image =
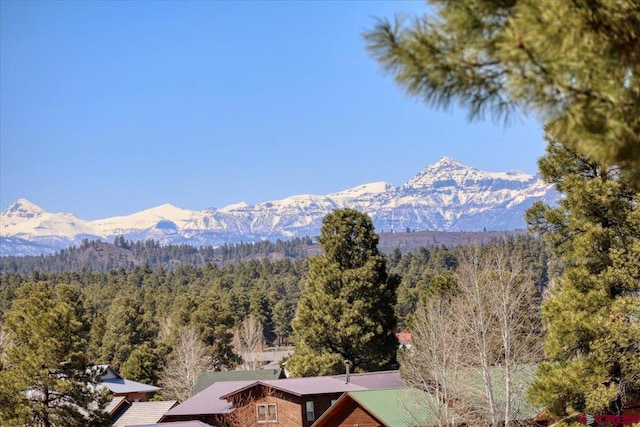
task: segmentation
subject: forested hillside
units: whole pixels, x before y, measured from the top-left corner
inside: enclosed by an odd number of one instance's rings
[[[183,265],[201,267],[211,262],[221,266],[225,264],[264,258],[274,259],[300,259],[319,254],[321,250],[319,244],[308,237],[287,240],[265,241],[250,243],[227,244],[217,247],[207,246],[197,247],[185,244],[175,245],[164,245],[152,240],[132,242],[118,236],[112,243],[85,240],[80,246],[73,246],[50,255],[34,256],[8,256],[0,257],[0,273],[19,273],[24,274],[36,271],[43,273],[79,272],[84,270],[104,272],[122,268],[127,271],[131,271],[137,266],[154,269],[161,266],[166,270],[172,270]],[[478,243],[487,243],[494,239],[523,235],[525,231],[446,232],[430,231],[415,232],[407,230],[402,233],[380,233],[379,247],[382,252],[389,253],[396,249],[406,252],[412,252],[421,247],[430,248],[444,246],[451,248],[461,244]]]
[[[300,295],[304,292],[309,268],[308,259],[272,259],[262,258],[217,266],[213,261],[199,267],[184,265],[171,269],[161,266],[135,266],[129,272],[124,268],[101,272],[86,269],[76,272],[45,273],[34,271],[28,274],[5,273],[0,276],[0,320],[4,322],[4,317],[20,287],[32,282],[43,283],[52,288],[64,283],[75,290],[88,341],[89,358],[95,363],[110,363],[127,378],[154,384],[161,383],[162,370],[172,358],[172,350],[182,332],[188,327],[198,330],[207,349],[213,357],[209,369],[230,369],[240,363],[238,343],[234,346],[234,334],[250,317],[259,320],[264,346],[288,344],[291,334],[291,326]],[[396,307],[400,330],[404,329],[422,295],[449,278],[458,265],[457,257],[461,247],[451,248],[441,246],[403,253],[398,248],[386,256],[389,273],[401,276]],[[521,257],[534,277],[540,291],[547,283],[547,253],[541,240],[523,236],[491,243]]]
[[[79,247],[73,246],[51,255],[18,257],[14,256],[0,257],[0,273],[27,273],[33,271],[55,273],[85,270],[103,272],[122,268],[127,271],[131,271],[137,266],[145,266],[153,269],[161,267],[169,271],[183,265],[202,267],[208,263],[223,264],[262,258],[280,259],[284,258],[299,259],[306,258],[318,250],[318,246],[313,244],[310,238],[298,238],[288,241],[278,240],[274,243],[269,241],[250,243],[226,244],[218,247],[207,246],[197,247],[185,244],[175,245],[163,245],[153,240],[132,242],[118,236],[112,243],[95,240],[85,240]]]

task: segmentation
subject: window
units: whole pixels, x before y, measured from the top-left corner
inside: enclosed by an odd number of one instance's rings
[[[276,404],[268,404],[267,407],[267,413],[268,421],[277,421],[277,408]]]
[[[307,401],[306,404],[306,413],[307,421],[312,421],[315,419],[314,402],[312,401]]]
[[[260,404],[258,405],[257,406],[257,421],[260,422],[266,422],[266,405]]]
[[[277,404],[257,404],[257,421],[260,423],[264,423],[273,421],[277,421]]]

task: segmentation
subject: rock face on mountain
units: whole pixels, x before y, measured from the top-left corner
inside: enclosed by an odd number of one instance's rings
[[[536,177],[519,172],[496,173],[480,171],[445,157],[428,167],[400,187],[384,182],[371,183],[328,195],[296,195],[280,200],[261,203],[251,206],[241,203],[219,209],[211,208],[200,211],[190,211],[167,204],[130,215],[90,221],[83,220],[70,213],[50,213],[25,199],[20,199],[0,214],[0,255],[28,255],[52,252],[79,243],[84,239],[112,240],[119,235],[131,240],[153,239],[162,243],[187,243],[195,246],[280,239],[318,235],[323,217],[336,208],[350,207],[368,213],[372,218],[378,232],[414,230],[466,231],[493,230],[512,230],[524,228],[524,212],[537,200],[555,204],[560,194]]]

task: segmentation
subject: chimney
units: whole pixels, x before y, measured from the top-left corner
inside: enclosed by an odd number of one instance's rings
[[[349,383],[350,377],[350,366],[351,362],[349,360],[345,360],[344,363],[345,363],[346,373],[346,383]]]

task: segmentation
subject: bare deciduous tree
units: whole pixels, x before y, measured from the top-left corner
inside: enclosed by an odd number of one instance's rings
[[[440,297],[426,300],[416,311],[413,317],[412,345],[401,353],[401,375],[412,385],[428,392],[435,397],[435,401],[429,400],[424,402],[430,411],[438,421],[440,427],[454,424],[454,416],[449,405],[441,404],[452,401],[452,397],[449,382],[450,377],[455,377],[455,371],[459,357],[457,353],[460,347],[452,344],[456,336],[455,325],[449,320],[452,310],[450,298]]]
[[[403,353],[402,373],[408,383],[426,390],[447,404],[436,413],[441,425],[450,425],[452,417],[448,407],[475,425],[516,425],[518,406],[513,403],[525,401],[525,382],[521,378],[525,370],[532,375],[533,371],[529,364],[541,358],[541,338],[538,307],[535,301],[535,286],[520,260],[503,247],[495,246],[483,247],[477,246],[461,252],[458,258],[459,264],[455,273],[456,287],[452,293],[435,295],[425,298],[414,318],[413,347]]]
[[[233,342],[234,347],[236,352],[242,356],[243,362],[242,367],[247,370],[259,369],[261,365],[261,360],[257,357],[259,352],[262,351],[264,344],[263,331],[263,327],[260,321],[250,314],[248,317],[243,320],[242,324],[236,331]]]
[[[212,359],[208,352],[206,347],[200,338],[200,334],[198,330],[190,326],[185,326],[178,332],[178,339],[167,361],[163,367],[160,382],[163,387],[163,396],[167,399],[174,399],[183,401],[190,397],[192,390],[201,374],[209,370],[212,364]]]
[[[224,426],[229,427],[272,426],[278,424],[278,411],[279,401],[282,397],[281,393],[277,392],[271,388],[263,388],[250,391],[250,393],[238,394],[233,397],[232,403],[234,410],[225,417]],[[262,412],[257,406],[262,406]]]

